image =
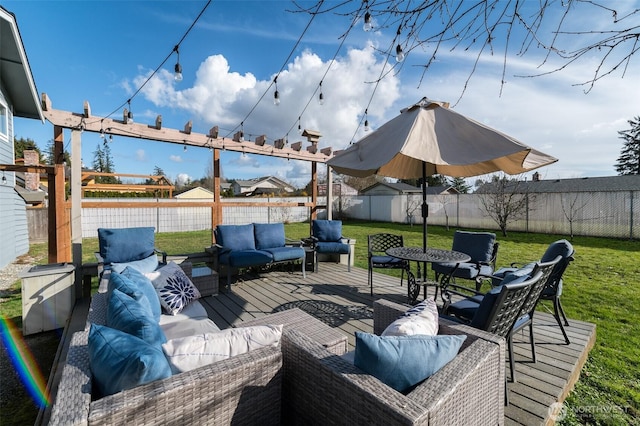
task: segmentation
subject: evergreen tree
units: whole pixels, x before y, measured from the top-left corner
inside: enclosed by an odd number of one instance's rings
[[[45,152],[46,156],[46,164],[53,165],[54,163],[54,151],[55,143],[52,139],[48,141]],[[67,166],[71,164],[71,158],[69,152],[63,148],[63,162],[66,162]]]
[[[462,194],[468,194],[471,188],[466,182],[465,179],[460,177],[455,177],[451,185]]]
[[[24,150],[34,150],[38,152],[40,164],[43,162],[43,156],[40,150],[35,141],[29,138],[26,139],[22,138],[18,138],[14,137],[14,159],[20,159],[24,158]]]
[[[617,132],[624,141],[620,155],[615,166],[619,175],[640,175],[640,116],[628,121],[628,122],[631,127],[630,129]]]

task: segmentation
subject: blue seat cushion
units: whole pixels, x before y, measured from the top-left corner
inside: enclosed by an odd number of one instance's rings
[[[261,250],[278,247],[285,247],[285,238],[284,223],[258,224],[254,224],[255,244],[255,249]]]
[[[157,255],[154,253],[146,258],[129,262],[115,262],[111,264],[111,270],[115,271],[119,273],[123,272],[127,267],[133,268],[143,273],[148,273],[152,272],[156,270],[159,264]]]
[[[166,342],[166,338],[159,324],[154,318],[148,306],[143,305],[135,299],[116,289],[114,289],[108,299],[106,326],[122,331],[137,337],[151,344],[159,347]]]
[[[547,249],[543,255],[541,259],[541,263],[549,262],[555,259],[560,254],[564,260],[565,259],[573,254],[574,250],[570,242],[564,239],[553,242]]]
[[[262,265],[272,262],[273,258],[271,254],[265,251],[258,250],[252,249],[254,250],[237,250],[225,253],[221,255],[219,261],[223,264],[229,265],[233,267],[242,267]]]
[[[316,250],[318,253],[335,254],[348,254],[350,250],[349,245],[350,244],[338,242],[318,242],[316,245]]]
[[[389,336],[383,337],[361,332],[355,332],[356,342],[354,360],[354,365],[369,374],[396,390],[400,392],[410,391],[413,387],[434,374],[447,363],[454,359],[467,335],[439,335],[433,336],[421,335],[399,336]]]
[[[508,275],[512,275],[515,277],[525,276],[529,276],[535,267],[537,262],[532,262],[527,264],[526,264],[519,268],[512,267],[510,268],[501,268],[496,271],[495,272],[492,277],[492,286],[496,286],[501,285],[503,281]]]
[[[99,252],[105,263],[128,262],[147,258],[154,253],[155,238],[154,234],[155,228],[151,227],[133,227],[131,228],[98,228]]]
[[[253,224],[247,224],[245,225],[218,225],[216,231],[216,243],[222,246],[226,249],[234,251],[249,250],[255,250],[256,248],[254,234],[254,228]]]
[[[447,312],[450,314],[463,319],[470,320],[474,317],[480,305],[483,298],[482,296],[477,296],[477,299],[475,298],[464,299],[456,302],[449,305]]]
[[[89,358],[92,372],[99,391],[105,396],[117,393],[123,390],[133,388],[152,381],[168,378],[172,375],[171,368],[165,356],[161,346],[152,345],[139,338],[124,332],[96,324],[91,324],[88,339]]]
[[[562,295],[563,283],[562,279],[560,279],[556,288],[552,287],[545,287],[542,292],[541,295],[542,298],[548,299],[553,297],[556,296],[560,297]]]
[[[481,269],[477,265],[473,263],[460,263],[453,274],[454,277],[465,279],[475,279],[479,274]],[[443,274],[449,274],[455,268],[456,264],[454,263],[432,263],[432,269],[437,272]]]
[[[495,233],[483,232],[456,231],[454,235],[452,250],[462,252],[468,254],[473,262],[490,262],[493,252],[493,247],[496,237]]]
[[[272,255],[273,262],[278,262],[305,258],[305,253],[303,247],[275,247],[273,248],[263,250]]]
[[[380,264],[384,264],[390,266],[399,266],[403,264],[405,262],[401,259],[396,258],[389,256],[385,256],[379,255],[381,256],[372,256],[371,258],[371,262],[375,265]]]
[[[320,242],[337,242],[341,240],[342,236],[342,221],[336,220],[314,220],[312,223],[313,236],[317,238]]]
[[[518,319],[515,323],[513,329],[514,332],[519,330],[523,327],[527,325],[531,322],[531,318],[529,314],[528,313],[518,318]]]

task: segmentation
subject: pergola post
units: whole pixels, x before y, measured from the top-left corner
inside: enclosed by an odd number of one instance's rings
[[[71,157],[73,160],[71,163],[70,188],[71,192],[71,242],[73,263],[75,267],[75,289],[76,298],[90,297],[90,294],[83,295],[82,246],[82,174],[81,131],[77,130],[71,130]]]
[[[222,223],[223,218],[222,215],[222,208],[220,186],[220,175],[221,177],[220,168],[220,151],[217,149],[213,149],[212,159],[213,163],[213,203],[211,213],[212,222],[211,231],[212,232],[211,237],[212,245],[215,241],[213,231],[218,224]]]
[[[71,262],[69,222],[65,204],[65,182],[64,159],[64,145],[63,128],[59,126],[54,126],[54,165],[53,178],[49,180],[49,194],[54,196],[49,196],[48,235],[48,263]]]
[[[327,219],[332,221],[332,214],[333,206],[332,208],[333,200],[333,186],[331,170],[330,166],[327,163],[327,185],[326,196],[327,198],[326,203]]]

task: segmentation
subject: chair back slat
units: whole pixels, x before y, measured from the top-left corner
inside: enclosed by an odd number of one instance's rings
[[[404,246],[403,241],[403,236],[399,235],[384,233],[379,233],[377,234],[373,234],[368,236],[368,249],[369,253],[383,253],[387,250],[391,248]]]
[[[486,323],[483,329],[494,334],[507,337],[511,331],[517,319],[522,315],[524,305],[532,290],[537,283],[543,278],[543,271],[537,271],[532,278],[522,282],[516,283],[516,282],[503,285]]]

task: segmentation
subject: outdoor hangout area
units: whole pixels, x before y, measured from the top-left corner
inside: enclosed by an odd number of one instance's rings
[[[183,267],[185,273],[202,292],[197,300],[200,306],[192,326],[178,326],[175,320],[184,321],[189,309],[173,318],[174,325],[163,329],[168,341],[171,334],[194,328],[212,333],[255,326],[283,326],[278,350],[263,348],[97,399],[96,379],[91,377],[90,358],[79,356],[86,347],[91,322],[98,324],[105,322],[106,293],[101,293],[95,276],[91,299],[78,300],[63,340],[70,345],[67,356],[60,354],[57,375],[58,389],[53,391],[51,413],[62,423],[69,424],[74,413],[109,422],[141,418],[146,423],[168,423],[176,415],[182,423],[229,423],[240,420],[290,424],[370,423],[375,419],[389,417],[385,424],[480,424],[468,419],[495,418],[497,424],[550,424],[556,415],[550,408],[567,397],[578,381],[582,369],[596,343],[596,324],[577,320],[576,316],[585,317],[591,308],[575,303],[592,284],[582,284],[584,269],[594,252],[616,250],[600,246],[589,249],[585,241],[572,245],[576,252],[562,275],[565,284],[562,302],[570,325],[564,327],[569,345],[553,315],[553,303],[545,303],[549,310],[538,310],[533,317],[532,329],[535,337],[535,363],[527,326],[513,335],[513,352],[509,350],[508,339],[440,316],[440,334],[463,334],[467,337],[454,359],[408,394],[394,390],[339,356],[356,348],[356,332],[379,334],[410,307],[407,271],[416,276],[416,264],[412,261],[409,271],[376,268],[372,274],[373,288],[369,282],[367,236],[382,233],[403,235],[406,248],[420,243],[421,231],[404,225],[343,222],[342,232],[355,240],[354,266],[349,272],[348,262],[337,258],[319,263],[317,273],[309,263],[304,276],[296,265],[281,264],[243,270],[233,275],[231,289],[211,285],[212,278],[202,274],[205,265],[213,260],[205,257],[206,232],[177,235],[156,234],[154,245],[167,253],[167,261],[182,264],[193,262],[191,269]],[[516,235],[498,240],[497,270],[516,262],[540,261],[555,240],[543,235]],[[432,227],[429,246],[451,248],[456,231]],[[309,223],[285,225],[287,236],[300,241],[310,234]],[[87,239],[84,250],[87,263],[95,259],[94,252],[100,253],[99,240]],[[457,279],[455,283],[475,291],[475,279]],[[427,286],[427,298],[433,300],[435,287]],[[423,302],[423,287],[412,304]],[[464,299],[451,293],[452,306]],[[442,311],[444,298],[439,293],[437,306]],[[480,290],[490,291],[490,283],[484,282]],[[512,353],[515,371],[509,371]],[[429,267],[428,279],[436,278]],[[537,259],[527,256],[535,250]],[[180,411],[166,409],[180,406]],[[86,380],[94,384],[87,389]],[[403,285],[399,277],[404,272]]]

